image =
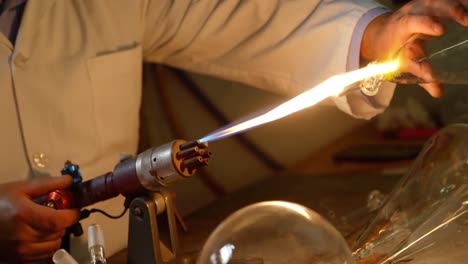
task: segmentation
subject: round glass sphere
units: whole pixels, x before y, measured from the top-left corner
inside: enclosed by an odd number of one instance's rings
[[[349,264],[354,263],[349,249],[342,235],[329,223],[317,213],[305,207],[298,204],[280,201],[269,201],[251,205],[237,211],[222,222],[209,237],[203,248],[197,263],[202,264],[283,264],[290,263],[313,264]]]

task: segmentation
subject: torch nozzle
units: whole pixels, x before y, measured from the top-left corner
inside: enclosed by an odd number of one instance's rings
[[[208,146],[206,142],[202,143],[197,140],[184,143],[179,146],[180,151],[176,153],[176,158],[181,161],[181,166],[182,170],[187,169],[191,174],[195,170],[199,168],[208,164],[208,160],[211,155],[211,152],[207,150]]]
[[[198,147],[200,149],[204,149],[208,147],[208,143],[207,142],[203,142],[203,143],[198,140],[195,140],[191,141],[181,144],[179,148],[181,149],[179,150],[184,150],[189,149],[194,147]]]

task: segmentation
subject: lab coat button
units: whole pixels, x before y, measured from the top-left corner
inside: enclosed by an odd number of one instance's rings
[[[42,169],[47,168],[49,161],[47,157],[44,153],[37,153],[32,156],[32,160],[35,166]]]
[[[17,67],[21,67],[25,65],[28,59],[28,58],[23,55],[22,53],[18,53],[15,57],[14,59],[14,63]]]

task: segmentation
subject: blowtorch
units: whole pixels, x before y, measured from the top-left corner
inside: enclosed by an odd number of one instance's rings
[[[176,210],[173,201],[173,194],[164,190],[164,187],[187,178],[195,174],[198,169],[208,164],[211,154],[208,150],[208,143],[202,143],[198,140],[187,142],[183,140],[175,140],[158,147],[149,149],[133,157],[123,157],[112,171],[87,181],[83,182],[79,166],[67,161],[61,175],[71,175],[74,183],[68,189],[51,191],[47,196],[43,205],[56,209],[82,208],[117,196],[121,194],[126,197],[123,213],[118,216],[112,216],[99,209],[82,210],[80,219],[87,218],[91,212],[99,212],[111,218],[121,218],[130,207],[127,263],[168,263],[175,259],[178,251],[178,240],[176,220]],[[79,236],[84,232],[79,222],[67,230],[67,234],[62,239],[61,248],[69,250],[70,246],[70,233]]]
[[[154,191],[189,176],[193,175],[196,169],[207,164],[210,153],[206,150],[208,142],[215,141],[253,128],[260,125],[276,120],[293,113],[316,104],[329,97],[349,92],[348,86],[364,79],[396,71],[400,67],[398,59],[390,62],[371,64],[364,68],[331,77],[323,82],[270,110],[245,120],[240,120],[207,135],[196,141],[186,142],[182,140],[176,140],[154,149],[150,149],[133,158],[125,159],[118,164],[113,171],[83,183],[78,169],[68,164],[62,174],[71,174],[76,182],[69,190],[59,190],[50,194],[45,205],[58,209],[67,208],[81,208],[116,196],[121,194],[127,197],[143,191]]]
[[[155,191],[191,176],[201,167],[208,164],[208,160],[212,153],[208,151],[208,143],[202,143],[194,141],[175,140],[158,147],[149,149],[141,153],[135,157],[124,158],[115,166],[114,170],[92,179],[82,182],[79,166],[67,161],[61,174],[67,175],[71,175],[73,179],[73,184],[69,189],[63,190],[57,190],[50,193],[45,202],[46,206],[57,209],[82,208],[95,203],[109,199],[121,194],[128,198],[134,197],[146,191]]]

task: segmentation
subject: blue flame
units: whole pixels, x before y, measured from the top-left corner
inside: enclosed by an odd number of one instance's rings
[[[253,119],[261,116],[267,113],[276,107],[270,107],[265,109],[246,116],[229,124],[214,131],[206,135],[200,139],[198,140],[202,143],[206,143],[205,142],[209,143],[212,142],[231,136],[247,131],[256,127],[260,125],[262,124],[260,124],[243,129],[238,130],[231,132],[226,132],[228,131],[232,128],[239,125],[246,123]]]

